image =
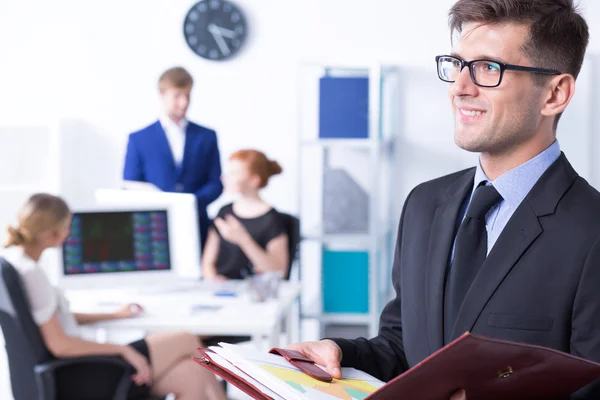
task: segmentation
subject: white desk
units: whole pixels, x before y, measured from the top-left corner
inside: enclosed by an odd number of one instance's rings
[[[283,281],[280,286],[278,298],[260,303],[252,301],[244,283],[226,282],[227,287],[213,283],[196,283],[187,285],[180,290],[142,289],[115,289],[73,290],[66,293],[73,311],[82,312],[97,312],[113,310],[121,304],[132,302],[138,303],[145,308],[146,314],[135,318],[107,321],[86,326],[96,328],[98,341],[108,341],[111,333],[115,333],[121,330],[142,330],[148,332],[182,330],[205,336],[221,335],[250,336],[257,346],[266,338],[268,347],[280,346],[298,341],[299,322],[298,303],[300,292],[300,284]],[[234,297],[216,296],[215,292],[228,289],[238,293]],[[280,343],[280,337],[285,324],[286,343]]]

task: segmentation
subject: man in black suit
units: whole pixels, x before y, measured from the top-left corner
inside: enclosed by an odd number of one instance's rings
[[[556,135],[558,119],[571,100],[588,42],[588,25],[574,8],[572,0],[459,0],[450,11],[451,32],[456,34],[451,55],[436,57],[439,78],[449,83],[449,96],[455,119],[455,142],[464,150],[480,153],[479,166],[420,184],[408,195],[400,221],[392,277],[397,297],[387,305],[381,315],[379,334],[376,338],[351,340],[337,339],[290,345],[326,367],[333,376],[340,377],[339,365],[359,368],[385,381],[394,378],[467,331],[491,337],[545,346],[600,362],[600,194],[578,175],[560,150]],[[462,390],[452,398],[466,398]],[[576,398],[597,398],[589,393]]]

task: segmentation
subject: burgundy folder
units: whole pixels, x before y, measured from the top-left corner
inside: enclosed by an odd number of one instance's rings
[[[580,388],[600,377],[600,364],[596,363],[556,350],[533,345],[506,341],[466,333],[393,380],[368,398],[373,400],[396,399],[400,396],[417,399],[430,400],[449,399],[454,392],[460,389],[466,389],[467,400],[546,399],[560,399],[568,396]]]
[[[197,350],[202,354],[199,356],[193,356],[192,359],[202,366],[236,387],[254,399],[259,400],[273,400],[271,397],[260,391],[257,387],[222,367],[212,360],[211,355],[214,353],[209,349],[198,348]]]
[[[456,390],[465,389],[467,394],[467,400],[546,399],[563,399],[587,384],[600,377],[600,364],[593,362],[559,351],[539,346],[506,341],[466,333],[370,395],[367,400],[417,399],[422,400],[447,400]],[[203,353],[202,357],[194,358],[197,362],[233,384],[255,399],[266,400],[270,398],[237,377],[212,362],[206,349],[198,349]],[[294,353],[285,357],[290,361],[296,360],[295,365],[302,370],[310,368],[314,377],[314,365]],[[271,349],[280,354],[290,351],[282,349]],[[329,377],[325,375],[317,378],[326,382]]]

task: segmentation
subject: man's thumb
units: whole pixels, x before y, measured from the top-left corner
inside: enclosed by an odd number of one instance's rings
[[[342,378],[342,375],[339,361],[335,360],[329,359],[326,366],[328,372],[333,378],[340,379]]]

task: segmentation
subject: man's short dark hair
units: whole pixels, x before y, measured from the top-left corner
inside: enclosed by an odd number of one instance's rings
[[[160,77],[158,83],[159,89],[162,93],[162,91],[169,88],[184,89],[192,87],[193,83],[193,79],[190,73],[182,67],[177,66],[169,69],[162,73]]]
[[[449,22],[452,34],[456,31],[461,32],[463,27],[466,23],[487,24],[499,24],[510,23],[529,26],[529,37],[521,48],[534,67],[551,69],[570,74],[577,78],[582,65],[589,39],[588,25],[577,9],[572,0],[458,0],[449,12]]]

